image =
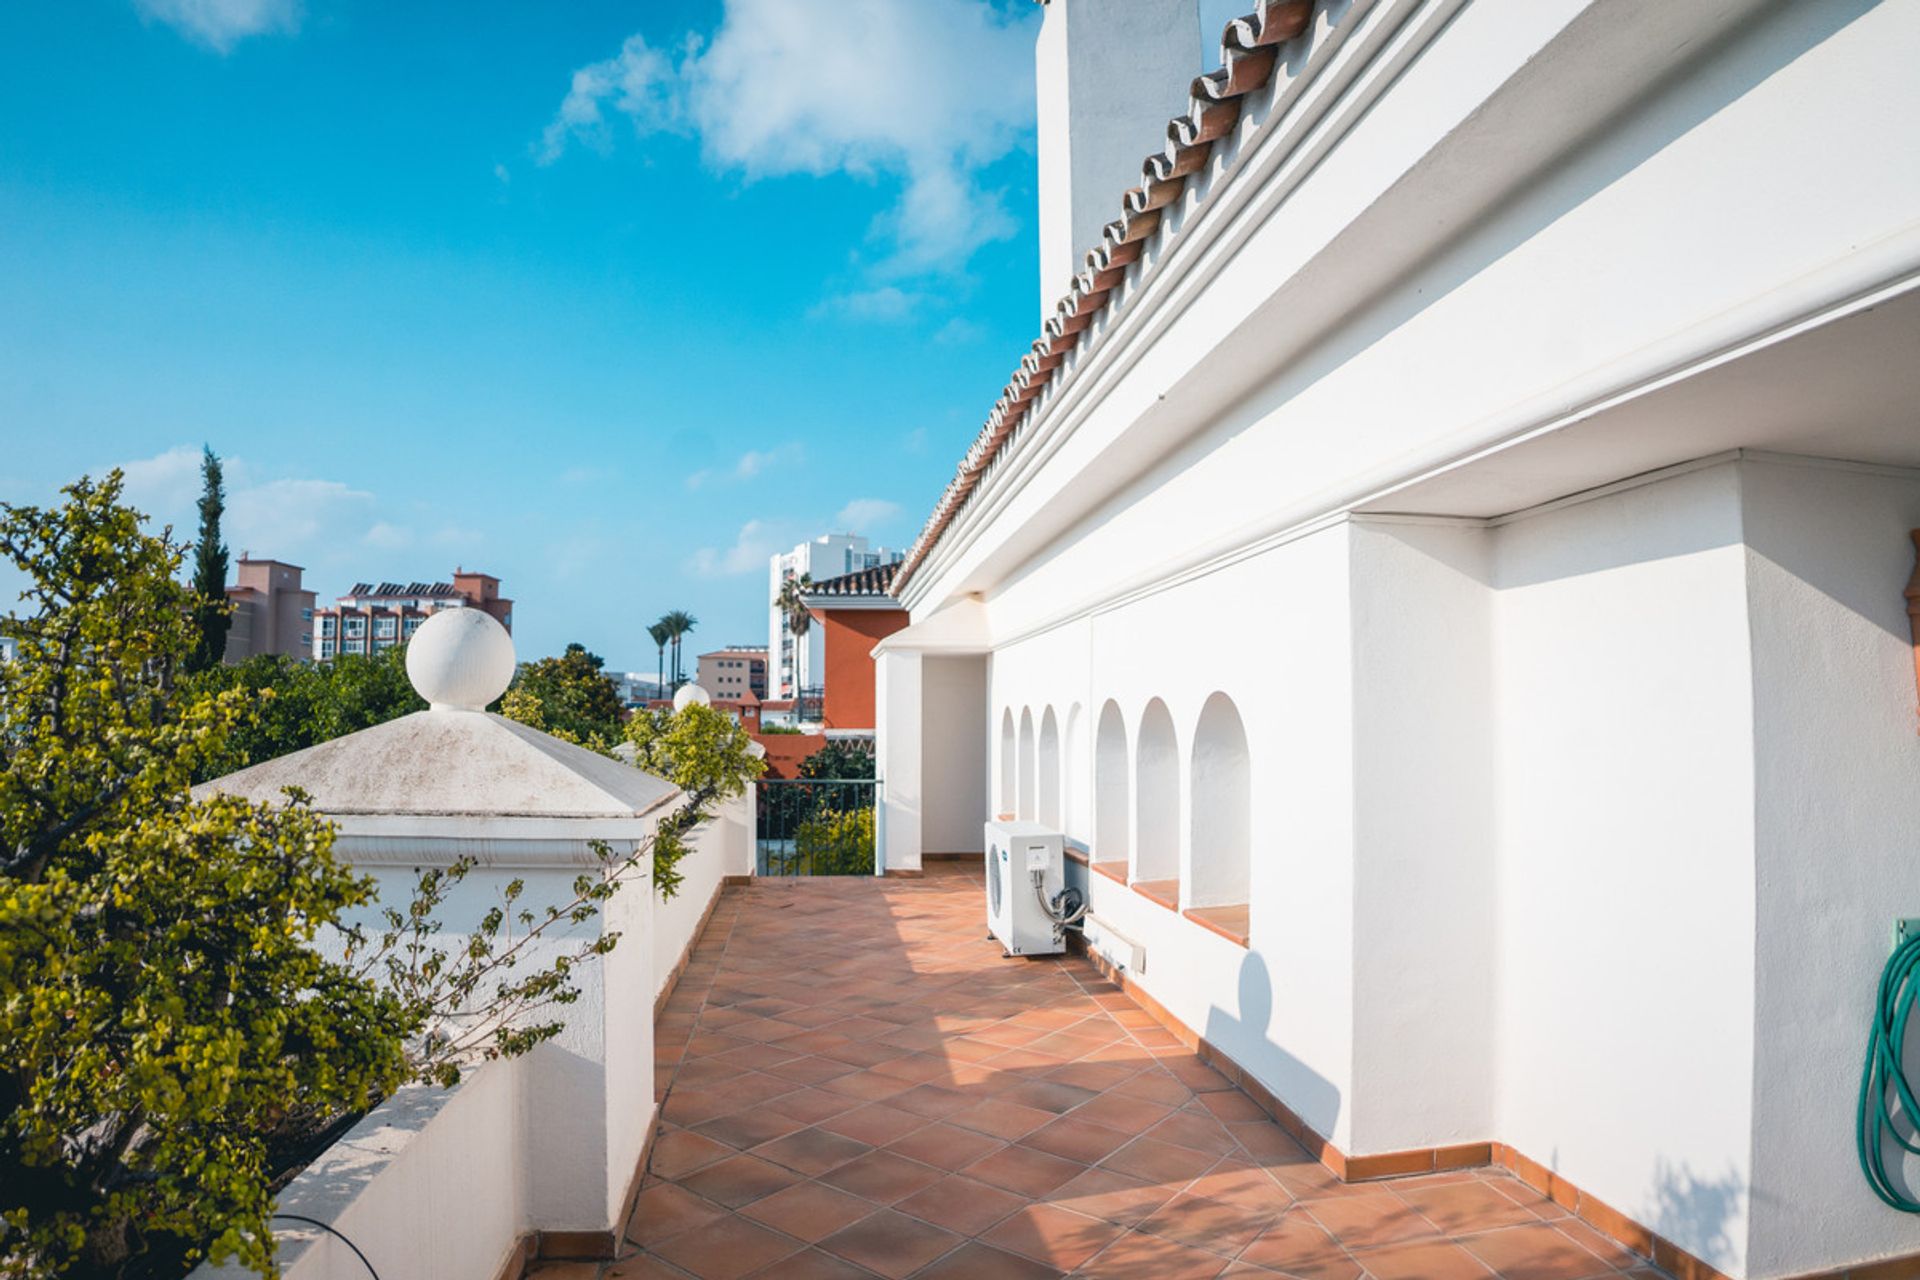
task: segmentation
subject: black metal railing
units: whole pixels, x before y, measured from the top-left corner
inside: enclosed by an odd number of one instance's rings
[[[756,873],[763,876],[836,875],[870,875],[874,873],[878,783],[871,779],[825,780],[763,780],[757,786],[756,842]]]

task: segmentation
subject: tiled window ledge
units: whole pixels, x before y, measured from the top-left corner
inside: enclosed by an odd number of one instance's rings
[[[1183,914],[1189,919],[1242,948],[1249,947],[1249,925],[1250,909],[1248,903],[1188,908]]]
[[[1158,905],[1175,912],[1179,912],[1179,882],[1176,878],[1151,881],[1135,881],[1131,886],[1135,892]]]

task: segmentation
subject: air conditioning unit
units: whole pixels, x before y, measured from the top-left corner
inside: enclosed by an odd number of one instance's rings
[[[1073,914],[1074,902],[1065,901],[1064,886],[1063,835],[1032,822],[1001,820],[985,824],[985,884],[988,929],[1011,956],[1055,955],[1064,951],[1064,926],[1079,918]]]

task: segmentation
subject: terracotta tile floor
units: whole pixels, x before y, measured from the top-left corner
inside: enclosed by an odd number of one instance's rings
[[[976,872],[964,867],[918,880],[775,880],[727,890],[656,1030],[663,1115],[648,1177],[627,1233],[628,1254],[612,1264],[547,1263],[529,1274],[542,1280],[914,1277],[918,1280],[1170,1280],[1278,1276],[1309,1280],[1575,1280],[1663,1276],[1643,1260],[1615,1247],[1503,1172],[1483,1170],[1353,1186],[1341,1185],[1206,1064],[1179,1046],[1082,960],[1007,960],[985,937]]]

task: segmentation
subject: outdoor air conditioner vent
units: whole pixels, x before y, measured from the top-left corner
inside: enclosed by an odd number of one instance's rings
[[[1064,888],[1064,835],[1031,822],[1001,820],[985,824],[986,909],[989,930],[1011,956],[1059,955],[1064,949],[1064,932],[1048,913],[1044,902],[1052,901]]]

